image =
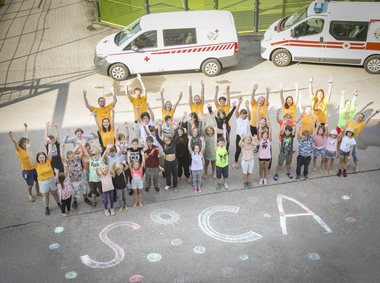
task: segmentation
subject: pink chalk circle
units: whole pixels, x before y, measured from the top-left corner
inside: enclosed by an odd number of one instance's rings
[[[357,221],[356,218],[351,217],[347,217],[346,220],[347,222],[351,222],[352,223]]]
[[[130,277],[129,280],[131,282],[136,282],[141,281],[144,277],[141,275],[134,275]]]
[[[268,214],[264,214],[264,217],[269,217],[267,218],[272,217]]]

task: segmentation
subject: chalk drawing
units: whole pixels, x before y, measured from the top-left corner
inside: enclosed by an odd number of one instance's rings
[[[141,281],[144,277],[141,275],[134,275],[130,277],[129,280],[131,282],[136,282]]]
[[[216,225],[214,223],[215,220],[221,217],[234,217],[237,215],[223,214],[225,215],[220,215],[213,218],[210,223],[213,228],[219,230],[225,231],[229,231],[238,230],[242,228],[243,227],[231,228],[223,228],[219,227]]]
[[[274,263],[272,262],[268,262],[264,264],[263,263],[263,267],[268,270],[270,268],[274,266]]]
[[[194,252],[198,254],[203,254],[206,250],[206,248],[202,246],[198,246],[194,248]]]
[[[181,245],[183,243],[182,240],[177,238],[178,239],[173,239],[171,242],[172,245]]]
[[[189,278],[190,277],[186,277],[182,278],[176,278],[174,282],[175,283],[189,283],[191,282]]]
[[[238,276],[239,273],[240,272],[232,268],[226,268],[222,270],[222,275],[225,277],[229,278],[233,277]]]
[[[280,217],[280,223],[283,233],[283,235],[287,235],[286,220],[287,217],[309,216],[313,216],[313,217],[326,231],[326,233],[332,233],[332,231],[326,223],[317,215],[308,208],[298,201],[290,197],[283,195],[279,194],[277,197],[277,203],[279,211]],[[286,199],[295,203],[302,207],[303,209],[307,211],[307,213],[293,214],[285,214],[282,203],[282,199]]]
[[[114,266],[118,264],[123,260],[124,256],[124,250],[120,247],[108,239],[107,234],[110,230],[123,226],[127,226],[131,227],[135,230],[139,229],[141,227],[137,224],[132,222],[121,222],[117,223],[114,223],[109,225],[102,230],[99,235],[100,238],[103,242],[114,250],[116,255],[114,259],[110,261],[106,262],[98,262],[93,260],[87,255],[82,256],[80,257],[83,263],[88,266],[94,268],[108,268]]]
[[[347,217],[346,220],[347,221],[352,223],[357,221],[356,218],[351,217]]]
[[[247,200],[249,201],[247,202],[254,203],[258,201],[258,198],[254,197],[249,197]]]
[[[352,195],[351,196],[345,195],[342,197],[342,199],[347,200],[351,199]]]
[[[156,253],[152,253],[147,256],[149,257],[147,257],[150,262],[157,262],[161,260],[162,256],[160,254]]]
[[[261,211],[262,214],[263,212],[263,216],[269,218],[272,216],[270,215],[266,212],[265,211]]]
[[[211,225],[210,219],[212,215],[217,212],[226,212],[224,211],[236,213],[239,211],[239,207],[223,205],[219,206],[215,206],[207,208],[199,215],[198,220],[199,225],[203,232],[209,236],[213,238],[224,242],[235,243],[242,243],[254,241],[263,237],[263,236],[252,231],[239,235],[229,235],[220,233],[215,230]]]
[[[66,273],[65,276],[66,279],[73,279],[77,277],[78,273],[74,271],[73,271]]]
[[[63,227],[58,227],[56,228],[55,228],[54,232],[57,233],[62,233],[64,229]]]
[[[160,224],[169,225],[167,224],[172,224],[176,223],[179,219],[179,216],[175,211],[167,209],[160,209],[152,212],[150,216],[151,216],[152,220]],[[162,218],[162,215],[166,215],[170,216],[170,219],[166,219]]]
[[[56,243],[52,244],[49,246],[49,249],[58,249],[60,246],[60,244]]]
[[[308,256],[310,259],[315,260],[319,260],[320,258],[319,254],[315,253],[309,253]]]
[[[248,255],[241,255],[240,254],[239,259],[243,260],[247,260],[248,259]]]

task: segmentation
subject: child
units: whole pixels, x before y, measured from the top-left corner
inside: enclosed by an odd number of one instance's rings
[[[189,124],[188,126],[187,133],[189,133],[191,132],[191,135],[189,134],[188,137],[192,148],[194,144],[198,143],[201,148],[202,146],[202,140],[200,139],[203,134],[202,127],[202,121],[203,117],[200,117],[199,125],[199,129],[198,127],[195,127],[190,130]],[[207,115],[206,113],[205,115]]]
[[[183,172],[187,180],[187,184],[191,182],[190,177],[190,173],[189,169],[190,165],[190,153],[188,148],[188,144],[189,140],[184,129],[180,125],[177,130],[179,138],[176,148],[176,157],[178,161],[178,183],[180,182],[182,175]]]
[[[166,122],[166,116],[170,115],[171,120],[173,120],[173,116],[180,101],[182,98],[183,94],[181,91],[178,95],[178,99],[174,106],[172,108],[172,104],[170,101],[164,102],[164,98],[163,94],[164,92],[164,88],[162,88],[160,89],[162,108],[162,120],[163,118]]]
[[[301,116],[295,121],[293,120],[293,116],[289,113],[284,114],[283,119],[281,119],[280,120],[279,115],[283,109],[283,107],[277,110],[276,119],[280,126],[279,138],[278,142],[279,150],[280,153],[282,146],[282,139],[281,135],[283,134],[284,126],[290,125],[292,128],[293,129],[295,124],[297,124],[301,118]],[[291,132],[293,131],[292,129]]]
[[[73,195],[74,191],[68,179],[68,173],[67,166],[65,163],[64,169],[64,173],[60,172],[57,168],[54,168],[55,175],[55,179],[58,189],[58,193],[60,197],[61,201],[61,209],[63,217],[68,217],[68,216],[65,211],[67,206],[67,210],[70,215],[73,215],[73,213],[70,209],[71,205],[72,193]]]
[[[138,124],[140,128],[140,135],[138,136],[142,137],[144,142],[145,142],[147,136],[146,133],[145,129],[147,129],[150,127],[148,126],[153,126],[155,122],[155,117],[153,112],[151,108],[150,107],[149,103],[146,103],[146,106],[149,112],[142,112],[140,116],[140,104],[137,104],[136,107],[136,111],[138,119]]]
[[[205,144],[204,157],[205,161],[204,170],[205,170],[204,174],[204,178],[208,180],[208,167],[211,162],[212,171],[212,175],[213,179],[216,179],[216,173],[215,175],[216,167],[216,154],[214,144],[214,136],[215,132],[213,126],[209,125],[205,127],[205,137],[204,135]]]
[[[124,148],[128,148],[129,146],[129,133],[128,122],[125,122],[124,125],[126,129],[126,135],[122,134],[124,133],[119,133],[119,129],[120,128],[116,127],[116,139],[117,137],[116,144],[116,149],[117,153],[119,156],[119,162],[122,163],[123,161],[127,162],[127,152],[122,150],[121,149],[121,144]]]
[[[346,127],[348,128],[342,130],[338,137],[338,141],[341,141],[340,150],[340,155],[339,170],[337,174],[338,177],[340,177],[342,173],[342,164],[343,166],[343,177],[347,177],[347,175],[346,170],[352,155],[354,146],[356,143],[356,141],[354,137],[355,134],[353,128],[349,127]]]
[[[158,186],[158,178],[160,170],[160,168],[158,156],[162,155],[162,153],[158,147],[154,145],[153,146],[154,139],[153,141],[153,137],[149,136],[146,139],[147,148],[144,151],[145,162],[146,168],[145,167],[146,173],[145,171],[146,177],[146,184],[145,191],[148,192],[150,188],[151,184],[151,180],[153,177],[153,182],[155,190],[159,193],[160,189]]]
[[[291,180],[293,177],[290,173],[293,151],[293,146],[294,138],[296,134],[296,127],[292,127],[290,124],[286,125],[283,123],[280,133],[281,141],[280,151],[278,159],[278,163],[275,176],[274,175],[274,180],[277,181],[278,179],[278,174],[284,161],[286,161],[287,173],[287,175]],[[289,114],[285,114],[285,116],[287,115],[291,115]]]
[[[161,125],[161,120],[159,120],[159,123],[161,127],[160,128],[160,135],[163,136],[161,135],[172,134],[170,133],[170,129],[169,125],[172,121],[172,119],[170,115],[166,115],[164,121],[165,119],[165,124]]]
[[[265,129],[269,131],[269,125],[268,127],[270,121],[269,114],[269,110],[267,106],[264,106],[264,109],[266,114],[265,118],[264,116],[260,117],[260,108],[258,104],[256,122],[257,123],[256,125],[257,131],[261,126],[261,131],[265,130]],[[272,158],[271,156],[269,163],[267,172],[271,174],[271,170]],[[257,153],[259,149],[259,146],[257,146],[254,151],[254,153]],[[272,157],[272,148],[270,145],[270,154]]]
[[[52,135],[48,135],[48,131],[51,125],[49,121],[48,123],[47,121],[45,131],[45,136],[49,137],[52,143],[52,156],[51,165],[53,169],[57,168],[60,172],[64,173],[64,167],[61,159],[60,150],[60,140],[59,136],[58,123],[57,121],[53,121],[53,122],[55,129],[55,137]],[[46,141],[45,140],[45,144],[47,151],[48,149],[48,145]]]
[[[233,168],[237,169],[239,167],[238,162],[239,157],[241,152],[241,147],[239,146],[242,134],[244,136],[250,133],[251,114],[249,110],[249,101],[247,100],[245,104],[247,109],[241,109],[239,113],[239,109],[241,102],[242,104],[243,99],[244,98],[240,97],[238,103],[235,114],[236,114],[237,123],[236,134],[236,144],[235,163],[233,164]]]
[[[107,157],[107,163],[110,170],[111,168],[111,163],[115,162],[116,163],[120,163],[120,159],[119,158],[120,154],[116,154],[116,150],[115,147],[111,147],[113,148],[110,148],[109,153]]]
[[[220,191],[221,189],[221,178],[223,174],[224,182],[224,187],[227,191],[229,188],[228,184],[227,186],[228,172],[228,153],[226,147],[225,148],[226,142],[226,124],[224,123],[222,127],[223,127],[223,137],[219,137],[219,139],[214,133],[214,143],[216,154],[216,174],[218,183],[216,191]],[[214,130],[216,133],[217,129],[217,125],[214,125]]]
[[[304,176],[306,181],[309,181],[308,172],[308,167],[311,160],[312,146],[314,139],[314,138],[317,133],[317,127],[315,127],[313,133],[310,137],[310,132],[307,130],[303,130],[301,134],[301,136],[298,141],[298,154],[297,158],[296,179],[298,181],[300,181],[301,168],[304,166],[304,172],[303,170]],[[300,122],[299,126],[299,130],[304,127],[302,122]],[[317,126],[319,126],[320,122],[317,122]],[[308,116],[303,113],[302,116]]]
[[[134,195],[134,199],[135,201],[133,207],[136,208],[137,204],[137,197],[138,195],[139,202],[139,206],[141,207],[143,206],[141,200],[142,196],[143,182],[143,169],[145,165],[145,159],[144,154],[142,149],[140,153],[142,157],[142,160],[141,165],[139,160],[135,158],[131,164],[131,159],[128,159],[129,166],[131,169],[132,188]],[[128,151],[129,156],[130,155],[130,151]]]
[[[122,212],[124,206],[126,211],[130,210],[129,209],[127,205],[127,191],[129,184],[127,185],[125,180],[124,173],[128,168],[128,164],[127,166],[124,160],[123,163],[117,163],[119,164],[114,163],[112,168],[115,173],[115,174],[112,180],[114,188],[116,189],[117,194],[119,202],[120,207],[118,212]]]
[[[110,107],[109,109],[111,113],[111,122],[108,118],[104,118],[102,121],[102,125],[101,126],[97,118],[97,110],[93,111],[98,130],[102,140],[102,144],[105,145],[109,145],[107,144],[111,143],[113,147],[115,142],[114,133],[115,129],[114,125],[115,115],[114,108]],[[104,153],[106,149],[106,147],[102,146],[102,153]]]
[[[188,139],[189,137],[188,147],[192,160],[191,167],[194,189],[194,193],[201,192],[201,177],[203,169],[203,164],[202,162],[203,154],[205,147],[204,137],[202,136],[201,135],[200,139],[202,143],[202,147],[201,148],[200,144],[196,143],[192,146],[191,145],[191,139],[189,134]]]
[[[325,146],[325,153],[324,151],[325,157],[325,174],[332,174],[332,168],[334,163],[335,157],[336,159],[337,143],[338,143],[337,138],[338,134],[337,130],[334,129],[329,132],[331,133],[327,135],[327,138]],[[329,171],[327,170],[328,166],[328,162],[330,158],[330,167]]]
[[[268,168],[271,158],[271,148],[272,132],[271,125],[270,121],[267,121],[267,123],[268,129],[264,129],[262,123],[257,130],[259,143],[259,148],[258,155],[260,167],[259,171],[260,179],[259,184],[262,185],[267,185],[267,179],[266,179],[268,172]]]
[[[241,165],[242,165],[243,174],[244,188],[250,188],[251,186],[251,181],[250,183],[251,178],[252,170],[253,172],[254,163],[253,146],[257,146],[260,144],[258,140],[250,135],[249,127],[247,127],[248,131],[248,133],[244,135],[245,134],[241,134],[240,140],[238,146],[241,148],[242,152],[242,161]],[[249,126],[249,122],[246,124]]]
[[[327,119],[325,125],[326,126],[320,125],[319,125],[317,130],[317,134],[314,139],[313,154],[314,155],[313,160],[313,171],[316,172],[316,163],[317,157],[321,155],[322,160],[320,166],[319,171],[321,174],[323,165],[325,162],[325,151],[324,144],[325,136],[328,131],[328,122],[331,115],[328,112],[327,117]]]
[[[103,164],[98,167],[96,167],[96,173],[100,179],[102,184],[102,188],[104,197],[104,201],[105,215],[108,216],[111,214],[113,217],[115,214],[115,212],[113,208],[114,202],[114,194],[113,192],[114,188],[113,183],[111,178],[115,176],[115,172],[112,170],[112,166],[110,170],[106,164]],[[110,200],[110,213],[107,207],[108,201],[108,197]],[[114,163],[111,164],[113,165]]]
[[[218,100],[218,96],[219,86],[216,86],[215,90],[214,103],[217,110],[223,109],[227,115],[229,114],[230,110],[231,103],[230,102],[230,86],[228,86],[226,87],[226,91],[227,97],[221,96]],[[231,128],[230,123],[230,121],[228,121],[227,128],[227,137],[231,136],[230,135]],[[228,147],[227,145],[227,149],[228,151]]]

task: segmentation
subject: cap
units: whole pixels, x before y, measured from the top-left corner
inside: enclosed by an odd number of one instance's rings
[[[94,155],[98,155],[100,153],[97,151],[93,151],[91,154],[91,156]]]
[[[330,131],[330,134],[333,135],[338,135],[337,131],[334,129]]]

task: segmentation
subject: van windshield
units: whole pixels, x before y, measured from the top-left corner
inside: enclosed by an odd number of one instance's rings
[[[295,12],[291,15],[284,19],[280,26],[280,29],[281,31],[286,30],[298,22],[303,19],[307,16],[307,10],[310,4],[307,4]]]
[[[119,46],[126,42],[126,41],[141,30],[140,25],[140,19],[138,19],[132,23],[125,28],[125,29],[118,33],[116,35],[114,40],[116,45]]]

